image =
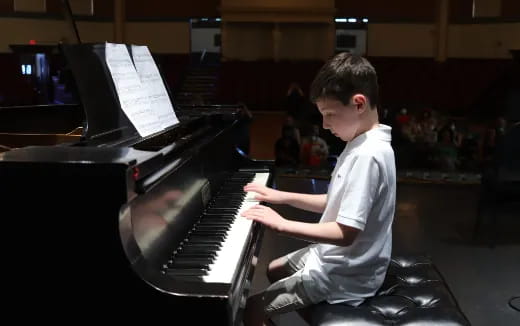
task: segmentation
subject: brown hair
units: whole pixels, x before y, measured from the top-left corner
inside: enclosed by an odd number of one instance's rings
[[[377,75],[375,70],[368,60],[362,57],[348,53],[340,53],[325,63],[316,76],[311,85],[310,92],[310,100],[314,103],[321,98],[331,98],[339,100],[344,104],[348,104],[352,96],[358,93],[365,95],[369,100],[371,108],[375,108],[378,104],[379,99],[378,96],[379,89],[378,88]]]

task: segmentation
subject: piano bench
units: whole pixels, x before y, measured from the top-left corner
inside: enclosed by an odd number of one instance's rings
[[[335,304],[321,303],[314,306],[311,311],[311,326],[376,325],[449,325],[453,326],[460,325],[471,325],[460,309],[457,302],[449,289],[442,276],[430,259],[424,256],[412,256],[393,256],[385,280],[377,294],[373,297],[368,299],[358,307],[349,306],[344,304]]]

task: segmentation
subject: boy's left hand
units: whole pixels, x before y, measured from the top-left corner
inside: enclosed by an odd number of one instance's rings
[[[283,230],[285,223],[289,221],[280,216],[277,212],[270,208],[263,205],[256,205],[241,213],[241,215],[247,218],[258,222],[263,224],[269,228],[279,232]]]

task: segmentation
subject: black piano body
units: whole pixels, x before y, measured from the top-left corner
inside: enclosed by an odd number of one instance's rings
[[[240,259],[235,266],[229,266],[229,282],[207,282],[200,276],[169,274],[167,265],[175,262],[175,255],[190,243],[190,237],[210,206],[217,210],[213,198],[231,198],[230,186],[239,187],[256,173],[268,173],[272,163],[250,160],[236,150],[236,131],[241,122],[241,107],[215,106],[185,111],[179,110],[179,124],[147,137],[140,137],[120,112],[114,113],[116,128],[103,130],[90,137],[83,135],[79,141],[47,146],[27,146],[0,154],[0,192],[4,237],[4,274],[7,281],[4,296],[9,297],[9,306],[29,308],[32,312],[23,317],[53,320],[65,318],[64,311],[86,318],[100,318],[106,314],[128,320],[141,319],[170,321],[176,324],[238,325],[250,285],[262,235],[261,227],[253,223],[240,252]],[[218,244],[201,242],[192,245],[217,249]],[[96,124],[86,111],[88,122],[85,132]],[[206,232],[216,224],[207,224],[203,236],[211,236]]]

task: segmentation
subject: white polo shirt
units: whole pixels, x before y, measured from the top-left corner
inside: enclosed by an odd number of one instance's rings
[[[394,153],[391,146],[391,127],[379,123],[379,126],[358,136],[348,143],[338,159],[337,164],[332,174],[327,196],[327,204],[319,223],[334,221],[361,230],[351,246],[346,247],[326,244],[312,245],[306,264],[302,272],[303,283],[307,293],[314,302],[326,300],[330,303],[345,302],[352,305],[359,305],[365,298],[373,296],[382,284],[390,260],[392,243],[392,225],[395,208],[396,178]]]

